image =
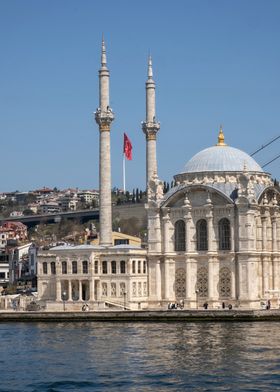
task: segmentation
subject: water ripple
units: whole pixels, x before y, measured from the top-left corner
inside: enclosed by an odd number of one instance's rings
[[[134,392],[189,391],[280,391],[280,342],[279,331],[280,323],[212,323],[169,323],[165,324],[147,323],[68,323],[0,324],[1,351],[0,356],[1,381],[0,391],[11,392],[22,391],[26,392],[101,391],[118,392],[122,390]]]

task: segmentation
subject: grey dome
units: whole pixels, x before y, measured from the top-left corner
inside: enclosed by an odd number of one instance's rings
[[[221,171],[226,172],[238,171],[239,172],[244,171],[245,165],[248,172],[263,172],[262,168],[259,165],[255,160],[246,153],[238,149],[232,147],[219,145],[207,148],[199,152],[190,159],[187,163],[184,168],[183,173],[211,172]]]

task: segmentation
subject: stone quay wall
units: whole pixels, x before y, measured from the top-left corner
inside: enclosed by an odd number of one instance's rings
[[[280,321],[280,310],[193,310],[143,311],[142,310],[136,311],[104,311],[72,312],[64,311],[58,312],[36,311],[23,312],[19,311],[4,311],[0,312],[0,322],[36,322],[40,321],[49,322],[79,322],[83,321],[98,322],[200,322],[207,321],[216,322],[226,321],[230,322],[267,321]]]

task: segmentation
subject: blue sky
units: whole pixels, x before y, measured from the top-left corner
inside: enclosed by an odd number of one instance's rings
[[[98,70],[100,62],[100,46],[102,31],[105,36],[111,80],[111,104],[116,118],[112,127],[112,185],[122,187],[122,154],[123,132],[127,133],[133,143],[133,160],[126,165],[128,189],[145,187],[145,139],[141,129],[141,122],[145,117],[145,84],[148,52],[152,53],[155,82],[157,86],[157,117],[161,123],[158,139],[158,164],[160,177],[167,181],[182,170],[186,162],[197,152],[216,143],[219,125],[223,124],[226,143],[250,153],[280,133],[280,1],[237,0],[233,1],[143,0],[72,1],[68,0],[0,0],[0,119],[2,168],[1,172],[0,191],[28,190],[43,186],[98,188],[98,130],[92,115],[98,105]],[[280,139],[254,158],[262,165],[280,153]],[[280,178],[280,159],[266,168],[275,177]]]

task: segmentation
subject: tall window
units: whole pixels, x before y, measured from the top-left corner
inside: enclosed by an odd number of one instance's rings
[[[98,260],[95,260],[94,265],[94,273],[97,274],[98,274]]]
[[[120,265],[120,272],[121,274],[125,274],[126,272],[126,264],[124,260],[121,260]]]
[[[107,261],[103,261],[102,264],[102,272],[103,274],[107,274]]]
[[[111,283],[111,297],[116,297],[116,283]]]
[[[116,274],[116,261],[112,261],[111,264],[111,272],[112,274]]]
[[[207,223],[205,219],[202,219],[198,221],[196,225],[197,244],[197,250],[202,251],[208,250],[208,246],[207,229]]]
[[[146,274],[147,264],[145,259],[143,262],[143,274]]]
[[[136,262],[134,259],[132,262],[132,273],[135,274],[136,272]]]
[[[82,263],[83,274],[88,274],[88,261],[86,260],[85,259]]]
[[[47,274],[48,273],[47,262],[43,262],[43,274]]]
[[[138,274],[141,274],[141,262],[139,259],[138,264]]]
[[[77,261],[72,261],[72,274],[77,274]]]
[[[68,262],[64,261],[62,263],[62,274],[67,274],[67,263]]]
[[[54,275],[56,274],[56,267],[55,262],[51,262],[51,274]]]
[[[184,251],[186,250],[185,237],[185,222],[182,220],[178,220],[175,224],[175,251]]]
[[[219,249],[222,250],[230,250],[231,248],[230,226],[230,223],[228,219],[226,218],[224,218],[220,220],[218,224],[219,232]]]
[[[126,287],[124,282],[123,282],[121,283],[120,284],[120,294],[121,296],[126,294]]]
[[[102,296],[107,296],[107,283],[104,283],[103,281],[102,286]]]

